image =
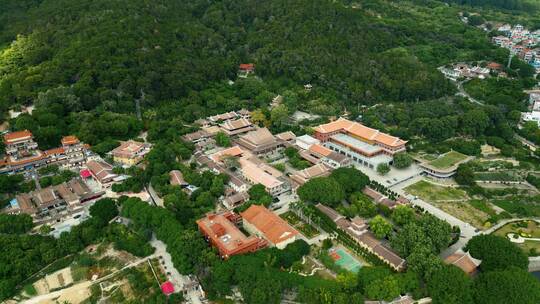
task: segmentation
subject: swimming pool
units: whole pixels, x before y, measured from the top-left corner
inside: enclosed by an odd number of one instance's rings
[[[361,262],[359,261],[345,250],[342,248],[332,248],[329,252],[330,257],[332,257],[337,265],[345,269],[354,273],[357,273],[362,266],[363,266]]]

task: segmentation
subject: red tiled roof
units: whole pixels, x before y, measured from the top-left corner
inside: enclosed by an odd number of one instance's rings
[[[80,142],[79,140],[76,136],[70,135],[71,136],[66,136],[61,139],[61,144],[64,145],[71,145],[76,144]]]
[[[240,64],[239,67],[240,70],[252,70],[254,69],[254,65],[253,63],[250,63],[246,64]]]
[[[32,138],[32,134],[31,132],[27,130],[22,130],[24,131],[19,131],[8,133],[4,135],[4,139],[5,143],[11,143],[20,140],[24,139],[28,139]]]
[[[251,205],[248,209],[241,214],[242,218],[257,228],[260,232],[264,234],[265,238],[274,244],[277,244],[296,236],[298,232],[282,219],[278,216],[263,206],[257,205]]]
[[[56,154],[60,154],[65,153],[65,151],[63,147],[58,147],[60,148],[55,148],[44,151],[44,154],[47,156]]]

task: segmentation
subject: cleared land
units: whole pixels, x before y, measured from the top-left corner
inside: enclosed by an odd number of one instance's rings
[[[404,190],[411,194],[419,197],[429,202],[448,201],[452,201],[465,200],[468,198],[465,191],[456,188],[450,187],[446,187],[438,185],[433,184],[426,181],[422,180],[405,188]]]
[[[455,151],[451,151],[447,153],[442,155],[436,159],[428,163],[431,166],[440,169],[445,169],[451,167],[456,164],[466,159],[467,159],[468,156]]]
[[[474,207],[468,202],[438,202],[433,204],[434,205],[457,218],[470,224],[476,228],[485,229],[484,223],[490,218],[489,214]]]

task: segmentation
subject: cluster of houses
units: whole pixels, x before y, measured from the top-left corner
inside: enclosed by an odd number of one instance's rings
[[[440,67],[439,70],[445,77],[451,80],[456,81],[461,78],[471,79],[474,78],[484,79],[490,76],[490,72],[499,72],[500,76],[502,72],[502,65],[495,63],[490,63],[485,67],[477,66],[473,66],[469,64],[465,63],[458,63],[448,67]]]
[[[531,90],[526,92],[529,94],[529,99],[530,111],[528,112],[523,112],[522,115],[522,120],[526,122],[528,122],[528,121],[537,123],[540,128],[540,90],[536,89],[538,90]]]
[[[35,222],[40,224],[58,221],[79,215],[87,203],[100,197],[115,183],[125,180],[126,176],[120,175],[113,172],[113,166],[91,151],[89,145],[82,143],[75,135],[66,136],[61,139],[61,146],[44,151],[40,150],[31,132],[27,130],[5,133],[3,139],[6,155],[0,162],[0,174],[26,173],[47,166],[56,165],[63,169],[77,172],[79,176],[65,183],[17,195],[2,212],[10,214],[18,214],[23,213],[31,215]],[[120,146],[108,153],[115,163],[125,166],[132,166],[138,164],[150,150],[151,145],[130,140],[121,142]]]
[[[0,162],[0,174],[10,174],[27,171],[36,168],[49,165],[54,164],[66,169],[72,169],[82,166],[90,158],[94,156],[89,149],[89,146],[80,142],[78,138],[74,136],[66,136],[61,139],[61,146],[59,147],[43,151],[38,148],[38,144],[34,140],[33,134],[27,130],[23,130],[4,134],[3,139],[6,155]]]
[[[508,49],[512,54],[517,56],[527,62],[534,67],[539,74],[540,70],[540,29],[532,32],[528,30],[521,25],[512,26],[508,24],[504,24],[496,30],[503,35],[496,36],[492,38],[493,43],[501,47]]]

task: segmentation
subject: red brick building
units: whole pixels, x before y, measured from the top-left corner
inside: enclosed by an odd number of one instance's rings
[[[268,246],[268,242],[261,238],[254,236],[247,237],[238,227],[242,222],[242,218],[238,215],[230,211],[225,213],[215,214],[209,214],[205,217],[196,221],[200,232],[204,235],[211,245],[217,248],[222,258],[227,259],[234,255],[257,251]]]

